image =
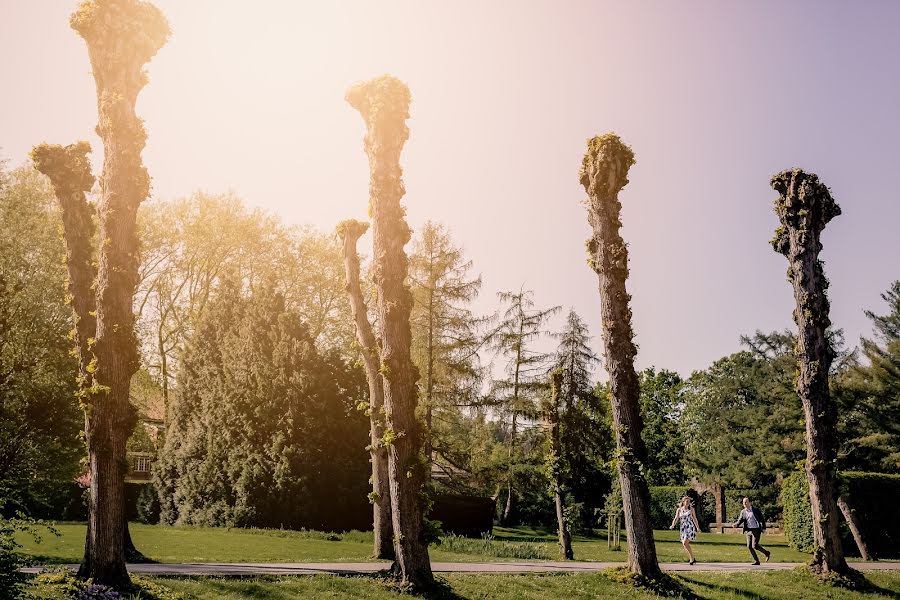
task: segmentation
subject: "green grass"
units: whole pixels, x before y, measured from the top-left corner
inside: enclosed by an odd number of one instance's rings
[[[353,532],[338,534],[268,530],[152,526],[133,523],[130,528],[136,545],[149,559],[159,562],[357,562],[371,560],[371,532]],[[478,541],[433,545],[430,550],[431,560],[445,562],[461,562],[555,558],[559,555],[554,531],[530,528],[498,528],[493,532],[496,540],[491,546]],[[25,535],[18,538],[35,563],[71,563],[80,561],[85,534],[85,524],[63,523],[56,526],[62,536],[44,535],[40,545]],[[723,562],[750,561],[742,536],[734,534],[700,534],[693,547],[700,562]],[[575,536],[573,543],[576,560],[623,562],[626,558],[626,551],[612,551],[607,548],[605,532],[595,537]],[[675,562],[687,560],[675,531],[655,531],[660,562]],[[780,562],[806,562],[810,556],[788,548],[784,536],[764,536],[763,542],[773,553],[773,560]],[[522,545],[533,546],[530,551]]]
[[[319,575],[287,577],[242,579],[134,577],[134,583],[153,591],[152,597],[162,600],[181,598],[188,600],[267,599],[320,598],[382,600],[403,598],[385,582],[372,577],[346,577]],[[826,600],[879,600],[900,597],[900,573],[872,573],[866,576],[871,588],[864,592],[852,592],[820,584],[808,573],[797,571],[732,573],[727,574],[697,573],[677,578],[696,598],[706,600]],[[429,596],[438,600],[546,600],[550,598],[573,600],[600,598],[647,599],[657,597],[615,581],[601,573],[590,574],[539,575],[451,575],[440,578],[443,584],[438,592]],[[52,585],[32,585],[33,599],[59,599]]]

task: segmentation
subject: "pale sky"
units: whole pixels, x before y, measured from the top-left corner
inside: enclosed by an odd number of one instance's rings
[[[615,130],[638,157],[623,194],[623,234],[630,247],[632,296],[639,368],[654,365],[688,374],[737,349],[740,334],[791,327],[792,294],[785,280],[786,260],[767,245],[777,224],[768,179],[779,170],[797,165],[820,175],[844,211],[824,232],[824,258],[831,283],[832,318],[853,344],[870,330],[863,308],[885,309],[878,295],[900,276],[900,193],[894,179],[900,166],[900,2],[757,1],[753,2],[393,1],[157,0],[172,25],[173,37],[148,66],[150,81],[137,103],[150,137],[144,154],[156,198],[173,199],[200,189],[212,192],[235,190],[248,205],[266,208],[288,223],[309,223],[328,232],[343,218],[366,216],[368,181],[361,117],[344,102],[344,91],[355,82],[388,72],[404,80],[412,91],[410,138],[403,155],[409,219],[414,229],[429,218],[447,224],[485,279],[479,310],[493,310],[498,290],[533,287],[538,306],[573,306],[591,325],[596,350],[601,351],[597,277],[586,265],[584,243],[589,234],[577,173],[588,136]],[[0,157],[19,165],[35,143],[91,141],[96,169],[101,165],[94,87],[84,42],[67,26],[74,0],[0,0]]]

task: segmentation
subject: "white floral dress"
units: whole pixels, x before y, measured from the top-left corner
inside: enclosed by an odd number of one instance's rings
[[[697,531],[692,518],[692,509],[680,507],[678,511],[678,515],[680,519],[680,537],[681,541],[690,540],[695,540]]]

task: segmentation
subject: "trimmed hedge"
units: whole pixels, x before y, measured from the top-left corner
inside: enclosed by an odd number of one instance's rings
[[[900,557],[900,514],[897,510],[897,505],[900,500],[900,475],[893,475],[877,473],[847,472],[839,474],[840,492],[849,494],[850,502],[860,520],[863,535],[870,550],[878,557]],[[808,494],[808,484],[804,472],[795,472],[785,480],[782,488],[783,516],[785,531],[790,547],[810,553],[814,550],[811,507]],[[842,515],[840,516],[843,547],[846,554],[857,555],[858,551]]]
[[[799,551],[812,553],[815,548],[812,531],[812,518],[808,484],[805,472],[794,472],[783,481],[781,496],[783,507],[782,517],[784,532],[787,538],[789,546]]]

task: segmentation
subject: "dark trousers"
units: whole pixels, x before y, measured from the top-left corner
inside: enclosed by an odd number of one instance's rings
[[[759,559],[756,550],[761,551],[767,558],[771,553],[759,544],[762,529],[757,528],[755,529],[749,529],[745,532],[747,543],[747,547],[754,561],[758,563]]]

